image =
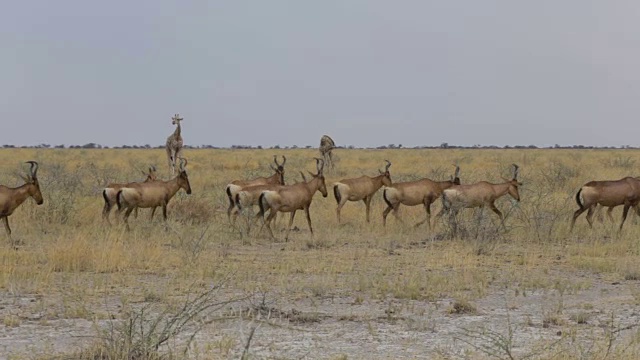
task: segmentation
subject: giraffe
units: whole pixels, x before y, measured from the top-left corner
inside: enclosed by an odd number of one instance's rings
[[[166,149],[169,166],[172,176],[175,175],[175,171],[177,159],[181,157],[183,144],[183,139],[181,135],[181,127],[180,122],[184,119],[178,115],[180,114],[175,114],[172,118],[172,124],[177,126],[172,135],[167,138],[166,145]]]
[[[332,138],[327,135],[323,135],[321,139],[320,144],[319,151],[323,158],[325,163],[332,168],[334,167],[332,156],[332,150],[336,147],[335,143]]]

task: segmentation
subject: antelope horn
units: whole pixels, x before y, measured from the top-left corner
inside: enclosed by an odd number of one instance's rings
[[[518,175],[519,170],[519,166],[518,165],[514,163],[515,164],[512,164],[514,168],[514,171],[513,180],[516,180]]]
[[[454,179],[458,177],[459,177],[460,167],[456,164],[451,164],[455,166],[455,172]]]
[[[28,161],[25,163],[29,163],[31,164],[30,171],[30,177],[34,179],[36,179],[38,167],[39,167],[38,163],[35,161]]]
[[[273,155],[273,160],[276,165],[276,166],[280,166],[277,161],[277,155]]]
[[[391,162],[389,160],[385,160],[385,161],[387,164],[385,168],[385,171],[388,171],[391,165]]]
[[[287,159],[286,158],[284,155],[282,155],[283,161],[281,165],[283,168],[285,164]]]

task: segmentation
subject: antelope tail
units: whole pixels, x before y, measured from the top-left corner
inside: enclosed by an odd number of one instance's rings
[[[341,200],[341,195],[337,183],[333,188],[334,196],[338,204],[340,204]]]
[[[388,206],[389,207],[393,208],[393,207],[392,203],[388,200],[387,195],[387,189],[384,189],[383,194],[383,198],[385,202]]]
[[[577,193],[575,198],[576,200],[577,205],[582,209],[584,208],[584,206],[581,201],[581,197],[582,187]]]
[[[234,201],[232,197],[231,191],[229,187],[227,187],[226,190],[227,195],[230,202],[230,205],[234,205]]]
[[[119,212],[120,211],[122,207],[122,203],[121,198],[122,190],[119,190],[116,196],[116,201]]]
[[[264,218],[265,211],[265,207],[264,200],[265,202],[264,196],[265,198],[265,194],[264,192],[260,194],[258,202],[260,211],[259,212],[258,216]]]
[[[105,188],[102,193],[103,197],[105,201],[105,203],[109,203],[109,200],[107,195],[107,191]]]

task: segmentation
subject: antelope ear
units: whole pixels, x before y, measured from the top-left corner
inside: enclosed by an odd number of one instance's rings
[[[511,180],[506,178],[502,176],[500,177],[506,182],[510,182]]]
[[[32,181],[31,178],[23,175],[19,175],[22,180],[26,183],[30,183]]]
[[[386,173],[381,170],[379,169],[378,168],[379,174],[384,174]]]
[[[316,174],[314,174],[310,171],[307,172],[312,176],[315,177],[319,176]]]

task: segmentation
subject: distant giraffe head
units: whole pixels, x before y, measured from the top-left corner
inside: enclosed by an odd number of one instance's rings
[[[175,125],[180,125],[180,123],[183,119],[179,114],[175,114],[172,118],[172,124]]]

